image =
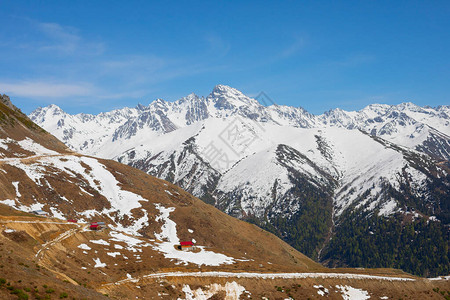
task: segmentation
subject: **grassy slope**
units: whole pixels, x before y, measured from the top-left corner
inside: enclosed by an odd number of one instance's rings
[[[252,291],[252,295],[275,298],[287,295],[286,289],[281,293],[274,286],[290,285],[291,294],[297,297],[318,295],[312,284],[322,282],[329,285],[346,283],[372,289],[374,294],[381,290],[387,290],[397,296],[403,293],[431,296],[432,288],[443,287],[443,282],[397,283],[377,283],[373,280],[366,281],[313,279],[295,280],[223,279],[215,278],[203,279],[193,278],[154,280],[143,280],[140,289],[135,288],[136,284],[115,285],[106,287],[105,283],[118,281],[125,278],[127,273],[137,277],[157,271],[210,270],[272,272],[282,271],[287,272],[350,272],[375,274],[400,274],[394,270],[327,270],[303,255],[279,239],[255,226],[235,219],[194,197],[175,186],[132,168],[113,161],[100,160],[121,183],[123,189],[139,194],[150,201],[142,206],[154,218],[157,214],[153,202],[176,208],[170,216],[177,224],[178,237],[196,238],[198,243],[218,252],[235,257],[245,257],[255,259],[217,268],[175,265],[150,248],[141,255],[147,258],[142,264],[132,260],[132,252],[126,253],[130,258],[125,260],[108,256],[106,246],[90,244],[97,257],[108,263],[108,267],[101,269],[93,267],[91,254],[87,255],[77,246],[83,243],[88,243],[94,239],[109,239],[108,232],[79,231],[63,241],[52,246],[42,254],[38,262],[35,255],[44,243],[72,229],[74,225],[2,223],[0,251],[1,258],[0,275],[7,281],[0,285],[0,294],[6,299],[25,293],[30,296],[51,294],[54,299],[67,292],[71,297],[100,299],[97,289],[119,298],[155,295],[163,288],[170,298],[183,296],[182,284],[189,282],[195,286],[202,287],[213,282],[224,283],[230,281],[238,281]],[[107,204],[101,196],[88,189],[94,196],[79,193],[82,179],[71,177],[64,173],[46,177],[52,188],[39,187],[21,171],[9,165],[2,165],[5,172],[0,172],[0,191],[12,200],[17,196],[11,182],[20,181],[21,201],[32,203],[32,197],[51,206],[56,205],[66,215],[75,214],[74,209],[81,211],[94,208],[101,209]],[[48,148],[63,153],[67,153],[65,146],[49,134],[27,122],[19,112],[0,103],[0,108],[3,114],[0,136],[19,140],[28,137]],[[0,205],[3,222],[13,219],[32,220],[42,220]],[[145,236],[151,238],[160,230],[161,223],[150,222],[149,226],[140,231]],[[67,195],[71,199],[78,199],[71,205],[64,204],[57,196]],[[15,229],[15,233],[4,233],[5,226]],[[165,190],[176,192],[179,196],[169,196]],[[194,230],[194,236],[189,235],[188,228]],[[8,281],[13,290],[7,289]],[[9,294],[16,289],[18,294]],[[30,164],[34,160],[23,160]]]

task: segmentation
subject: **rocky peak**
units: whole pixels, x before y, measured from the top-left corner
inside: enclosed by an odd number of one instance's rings
[[[137,103],[139,104],[136,106],[136,108],[138,111],[142,111],[146,110],[147,107],[141,104],[142,103]]]
[[[160,110],[161,111],[167,111],[169,106],[167,102],[162,99],[158,99],[154,101],[149,105],[149,107],[153,107],[156,111]]]
[[[185,97],[181,98],[189,101],[195,100],[199,100],[200,99],[199,96],[192,92],[193,93],[191,93]]]
[[[0,98],[1,102],[10,108],[14,110],[18,110],[17,109],[12,103],[9,97],[10,96],[8,96],[4,94],[2,96],[0,93]]]
[[[194,105],[198,105],[199,102],[204,102],[204,98],[202,97],[200,97],[194,93],[192,93],[188,95],[179,99],[180,100],[175,101],[174,104],[177,107],[182,107]]]
[[[224,85],[218,84],[220,85],[216,85],[211,93],[211,94],[218,95],[224,95],[228,94],[232,95],[245,96],[240,91],[236,89],[226,85]]]
[[[64,111],[58,106],[54,104],[52,104],[48,106],[48,110],[53,112],[56,113],[54,112],[59,113],[64,113]]]
[[[206,98],[213,102],[215,107],[222,110],[225,109],[232,109],[244,106],[251,106],[258,107],[263,106],[256,100],[248,97],[238,90],[228,86],[224,85],[216,85],[210,95]]]
[[[52,104],[46,107],[40,107],[33,111],[29,116],[31,120],[37,123],[45,122],[46,121],[50,119],[59,119],[63,118],[66,114],[60,107],[54,104]]]
[[[424,109],[411,102],[405,102],[396,106],[397,109],[402,110],[408,110],[414,112],[422,112],[423,110]]]

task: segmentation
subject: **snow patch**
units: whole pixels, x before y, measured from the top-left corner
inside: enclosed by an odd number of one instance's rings
[[[106,241],[102,240],[104,239],[100,239],[98,240],[90,240],[91,243],[103,245],[110,245],[110,243]]]
[[[93,259],[95,263],[96,263],[94,267],[96,268],[105,267],[106,267],[106,263],[102,263],[100,260],[100,258],[95,258],[97,259]]]
[[[325,288],[321,285],[314,285],[313,287],[319,290],[317,292],[320,296],[324,296],[329,294],[329,292],[327,288]]]
[[[427,279],[433,281],[438,280],[450,280],[450,275],[448,276],[442,276],[434,278],[429,278]]]
[[[378,214],[380,216],[388,216],[395,212],[395,208],[397,207],[397,204],[395,200],[393,199],[391,199],[383,205]]]
[[[15,207],[16,203],[15,200],[5,199],[7,200],[1,200],[0,203],[13,207]]]
[[[153,248],[161,252],[162,252],[166,259],[175,259],[184,264],[192,263],[201,266],[201,265],[218,266],[224,264],[230,264],[234,263],[234,258],[226,256],[226,255],[206,250],[201,246],[195,246],[200,250],[199,252],[183,251],[178,250],[174,247],[180,243],[180,241],[177,235],[176,223],[169,218],[170,213],[174,211],[175,207],[166,208],[159,204],[155,204],[156,208],[160,211],[160,215],[156,219],[157,223],[159,221],[163,222],[160,233],[155,233],[155,237],[161,241]]]
[[[13,186],[15,187],[16,193],[17,198],[20,198],[21,197],[21,193],[19,192],[19,188],[18,186],[19,182],[12,182]]]
[[[189,285],[183,285],[182,291],[186,294],[184,299],[189,300],[205,300],[209,299],[217,293],[222,291],[226,293],[225,299],[240,299],[241,294],[247,290],[245,288],[234,281],[232,282],[226,282],[225,285],[217,284],[216,283],[206,286],[207,289],[204,290],[199,288],[193,291]],[[182,298],[178,298],[178,300],[183,300]]]
[[[110,234],[112,236],[111,241],[122,242],[126,243],[126,250],[133,252],[142,252],[142,247],[148,247],[151,245],[147,243],[134,237],[129,236],[121,232],[113,231],[111,231]],[[113,246],[117,249],[122,249],[124,248],[120,245],[117,245],[117,244]]]
[[[91,250],[91,249],[88,245],[83,243],[84,244],[81,244],[77,247],[84,250]]]
[[[365,291],[361,289],[354,288],[350,286],[336,285],[336,288],[341,290],[343,299],[346,300],[362,300],[369,299],[370,297],[367,291]]]
[[[60,219],[65,219],[65,217],[58,209],[54,207],[50,207],[50,211],[52,212],[53,217]]]
[[[23,140],[17,142],[24,150],[28,151],[33,152],[37,155],[58,155],[59,153],[52,150],[50,150],[37,143],[28,137]]]

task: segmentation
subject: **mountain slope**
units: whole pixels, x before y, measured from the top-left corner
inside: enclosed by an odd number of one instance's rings
[[[317,117],[300,108],[273,105],[265,107],[231,87],[218,85],[207,98],[192,94],[173,103],[158,100],[148,105],[119,111],[131,111],[127,120],[112,127],[102,127],[90,136],[103,135],[98,139],[87,139],[90,130],[107,114],[115,115],[117,111],[87,118],[82,115],[70,116],[54,106],[36,110],[30,116],[77,150],[119,161],[171,182],[232,215],[251,222],[274,233],[310,257],[332,265],[362,266],[363,254],[355,250],[358,260],[349,260],[350,255],[337,250],[345,243],[346,238],[330,240],[349,228],[347,222],[356,218],[362,227],[352,229],[361,235],[373,231],[373,226],[383,227],[383,219],[397,223],[394,231],[403,232],[411,220],[434,225],[422,228],[421,232],[433,231],[439,236],[437,244],[432,241],[416,247],[430,251],[437,245],[448,245],[450,183],[449,172],[450,123],[448,106],[422,108],[410,103],[396,105],[370,105],[357,113],[335,109]],[[389,260],[378,259],[365,267],[375,266],[396,266],[426,277],[450,271],[448,248],[417,270],[415,262],[404,262],[409,252],[390,254],[381,246],[376,249],[382,255],[390,255]],[[405,246],[406,238],[398,245],[386,234],[375,243],[401,247]],[[76,128],[76,139],[63,133],[69,128]],[[375,224],[370,226],[364,221],[373,216]],[[62,120],[77,120],[70,124]],[[363,247],[372,246],[373,240]]]
[[[2,140],[4,158],[0,160],[0,178],[2,193],[1,203],[26,211],[41,209],[60,219],[73,218],[83,221],[95,219],[107,222],[116,231],[158,240],[175,238],[167,235],[177,234],[187,239],[195,238],[199,247],[203,245],[214,249],[224,249],[230,255],[240,255],[242,251],[230,246],[236,244],[250,255],[254,252],[254,257],[264,260],[271,255],[274,265],[278,259],[281,265],[290,265],[308,268],[318,268],[319,266],[274,237],[249,224],[237,220],[224,214],[173,185],[150,176],[145,173],[113,161],[103,160],[71,153],[59,152],[44,147],[38,143],[39,139],[30,140],[37,126],[25,132],[25,139],[17,141],[9,137]],[[175,232],[158,233],[165,219],[171,227],[174,221],[179,225]],[[1,127],[7,132],[12,131],[21,124],[14,124]],[[261,241],[272,245],[270,249],[262,247]],[[208,250],[202,250],[197,256],[201,257]],[[47,133],[40,133],[47,140]],[[235,259],[230,256],[229,260],[234,263]]]
[[[24,139],[14,139],[10,136],[1,136],[3,154],[0,163],[0,221],[2,230],[0,246],[2,265],[2,277],[0,281],[0,294],[3,298],[82,297],[90,299],[101,299],[103,294],[110,298],[123,299],[137,298],[200,299],[207,297],[238,299],[242,297],[271,298],[289,297],[310,298],[326,295],[332,299],[337,299],[355,294],[376,297],[396,297],[412,295],[437,299],[448,284],[447,279],[426,280],[413,277],[396,270],[379,269],[375,270],[336,269],[332,272],[309,259],[269,233],[227,215],[169,183],[117,162],[89,157],[66,151],[59,142],[35,126],[27,127],[10,111],[6,117],[15,120],[1,125],[4,133],[13,133],[17,127]],[[176,246],[183,240],[192,240],[197,247],[191,251],[179,251]],[[106,227],[101,231],[90,230],[87,221],[105,221]],[[33,209],[44,209],[51,217],[39,217],[24,213]],[[294,151],[299,163],[305,160],[311,173],[314,165]],[[284,154],[292,150],[279,147],[281,161]],[[40,136],[47,145],[54,145],[52,149],[40,145]],[[66,222],[65,218],[79,218],[78,223]]]

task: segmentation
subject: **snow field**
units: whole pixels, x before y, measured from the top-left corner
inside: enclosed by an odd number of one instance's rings
[[[117,212],[122,216],[129,215],[131,210],[141,207],[140,201],[148,201],[140,196],[131,192],[120,189],[119,183],[111,173],[97,160],[93,158],[67,155],[63,160],[59,157],[55,156],[39,157],[37,161],[29,164],[22,163],[19,159],[8,161],[7,163],[24,171],[30,179],[34,181],[37,185],[42,185],[44,177],[47,173],[45,166],[51,166],[60,170],[68,173],[75,177],[80,175],[87,181],[90,186],[94,188],[107,199],[112,204],[110,209],[105,208],[102,212],[90,211],[82,212],[87,218],[97,213],[111,214]],[[134,222],[132,226],[124,227],[117,224],[117,229],[133,234],[137,234],[138,229],[148,224],[148,215],[144,210],[144,216]],[[61,219],[65,218],[63,214],[53,207],[50,209],[53,216]],[[22,210],[29,211],[42,208],[43,204],[35,203],[41,207],[20,207]],[[86,163],[91,169],[88,174],[85,169],[81,164]],[[18,194],[18,185],[14,183],[14,185]],[[68,201],[72,201],[72,199],[64,199]],[[45,183],[51,188],[48,182]],[[11,204],[10,202],[4,202]]]
[[[171,212],[175,210],[173,207],[167,208],[159,204],[155,204],[156,208],[160,211],[160,215],[155,220],[163,223],[160,233],[155,233],[155,237],[161,242],[156,242],[153,248],[163,253],[165,258],[177,260],[177,264],[186,264],[191,263],[199,265],[218,266],[224,264],[230,264],[234,263],[234,258],[218,253],[211,251],[205,250],[203,246],[195,246],[201,250],[199,252],[183,251],[175,249],[175,245],[179,245],[180,241],[177,235],[176,224],[174,221],[169,218]]]

